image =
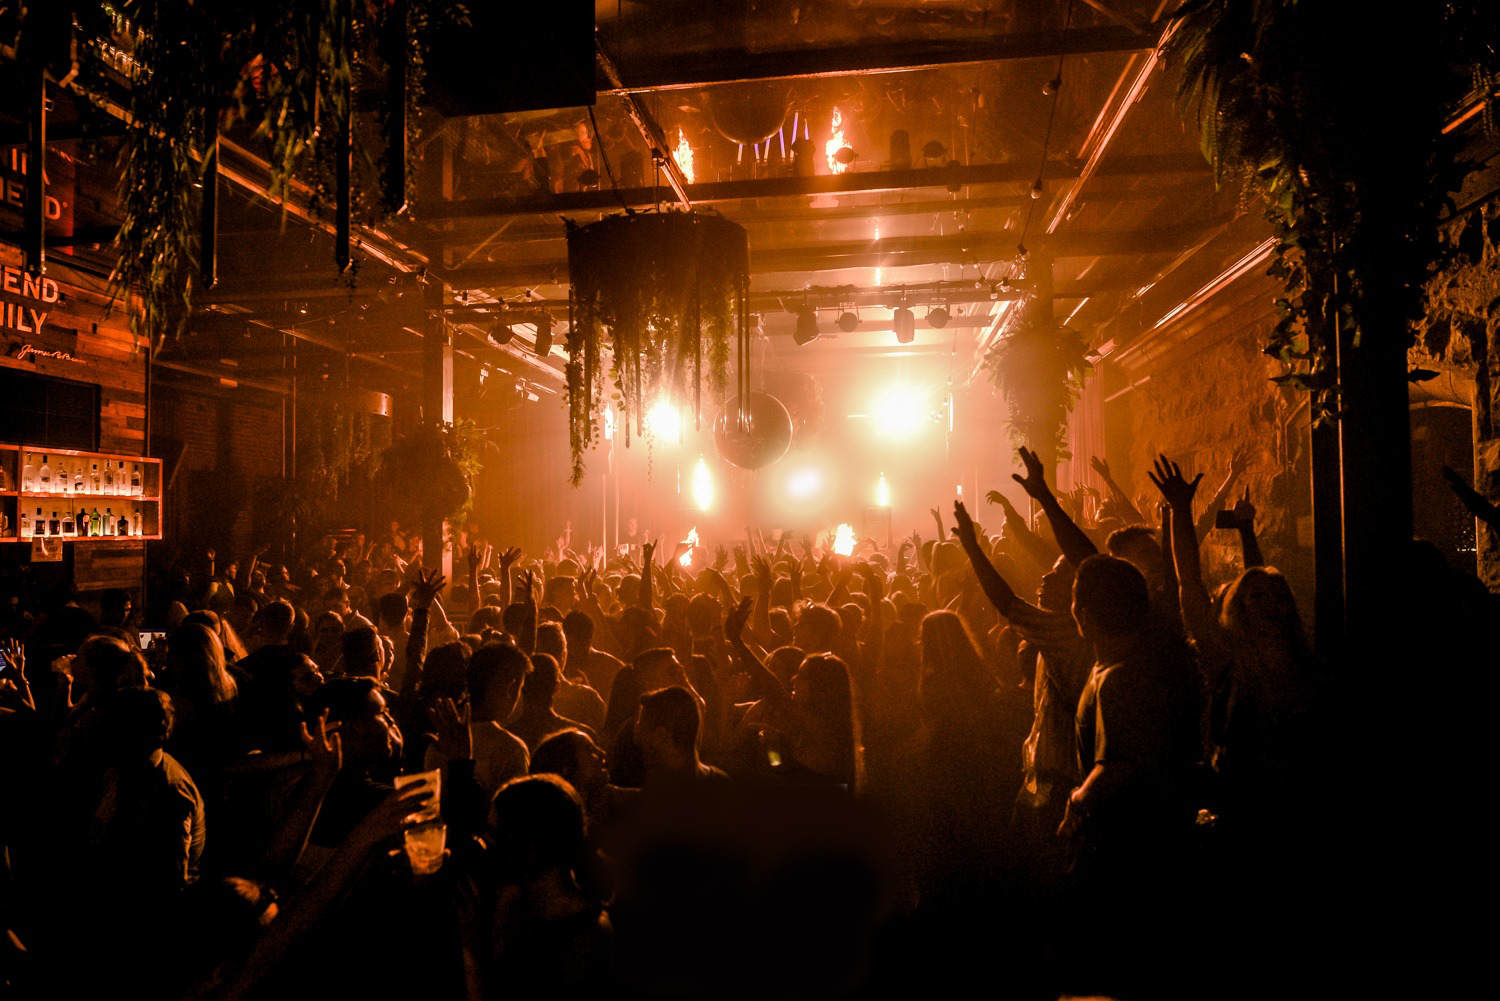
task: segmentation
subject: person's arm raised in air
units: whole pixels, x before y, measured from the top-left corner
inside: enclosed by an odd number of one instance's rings
[[[502,608],[508,607],[512,600],[512,586],[511,567],[522,557],[522,551],[517,547],[510,547],[499,554],[499,561],[501,590],[500,599]]]
[[[307,767],[302,780],[297,787],[286,815],[261,854],[258,868],[267,882],[280,882],[290,874],[303,850],[320,811],[323,800],[342,767],[342,752],[340,736],[329,728],[326,709],[311,728],[304,722],[300,724],[301,736]]]
[[[436,596],[446,585],[446,579],[439,570],[425,571],[418,569],[407,598],[411,607],[411,623],[406,646],[406,658],[407,668],[403,681],[401,695],[409,695],[414,693],[422,675],[422,669],[425,658],[431,609]]]
[[[653,567],[656,544],[651,542],[645,542],[642,547],[643,556],[641,582],[638,592],[637,604],[648,611],[653,608]]]
[[[1199,643],[1200,649],[1218,641],[1218,629],[1209,597],[1203,582],[1197,536],[1192,508],[1194,496],[1203,474],[1188,482],[1183,476],[1179,466],[1161,454],[1148,474],[1171,509],[1172,548],[1178,580],[1179,602],[1184,624],[1190,636]]]
[[[1475,489],[1469,486],[1461,476],[1451,468],[1444,465],[1442,473],[1452,490],[1467,510],[1476,518],[1483,522],[1494,531],[1500,531],[1500,508],[1489,501]]]
[[[26,675],[24,648],[19,640],[13,638],[7,641],[4,647],[0,649],[0,659],[7,669],[6,680],[15,688],[19,701],[25,709],[34,714],[36,707],[29,682]]]
[[[1266,566],[1265,559],[1260,547],[1255,528],[1256,509],[1250,499],[1248,486],[1242,498],[1234,505],[1231,513],[1235,523],[1235,528],[1240,537],[1243,560],[1245,568]]]
[[[758,591],[754,605],[754,630],[761,643],[768,643],[772,634],[769,615],[771,599],[771,593],[775,579],[771,564],[763,557],[757,556],[752,558],[752,563],[758,583]]]
[[[1228,472],[1225,479],[1200,515],[1195,525],[1197,537],[1202,538],[1212,529],[1218,513],[1227,504],[1233,488],[1238,479],[1248,467],[1251,450],[1245,446],[1240,446],[1233,452]]]
[[[733,657],[750,676],[753,691],[769,701],[778,704],[784,704],[790,702],[790,696],[779,680],[766,668],[759,658],[744,641],[743,630],[752,609],[752,600],[748,597],[742,599],[727,617],[724,630]]]
[[[217,1001],[239,1001],[255,994],[257,988],[288,956],[329,913],[363,871],[379,846],[387,843],[418,822],[414,816],[434,794],[431,786],[419,783],[392,792],[359,822],[308,884],[282,904],[277,918],[260,934],[250,955],[231,980],[214,995]]]
[[[975,524],[961,501],[956,501],[954,507],[956,524],[953,534],[968,558],[983,591],[997,611],[1007,619],[1020,599],[987,557],[979,540]]]
[[[1005,494],[998,490],[992,490],[986,496],[987,502],[1001,506],[1004,516],[1004,525],[1008,537],[1015,540],[1020,554],[1035,564],[1038,573],[1044,572],[1057,555],[1053,548],[1033,531],[1031,527]]]
[[[525,574],[524,591],[524,601],[526,612],[517,642],[518,647],[529,656],[535,652],[538,613],[537,598],[538,585],[534,571],[528,569]]]
[[[1135,522],[1143,522],[1146,518],[1136,507],[1126,492],[1122,490],[1112,476],[1111,468],[1105,459],[1096,456],[1091,458],[1091,467],[1100,477],[1115,504],[1125,513],[1129,515],[1129,520]]]
[[[1163,587],[1167,594],[1177,594],[1179,583],[1176,567],[1172,534],[1173,528],[1172,510],[1169,504],[1164,503],[1159,506],[1160,526],[1160,543],[1163,566]]]
[[[1018,482],[1030,497],[1036,500],[1048,519],[1062,553],[1076,566],[1089,556],[1097,554],[1097,547],[1067,514],[1047,484],[1042,463],[1036,454],[1024,446],[1017,451],[1026,470],[1026,475],[1014,474],[1012,478]]]

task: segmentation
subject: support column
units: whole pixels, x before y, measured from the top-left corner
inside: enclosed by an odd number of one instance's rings
[[[423,351],[422,419],[425,424],[451,423],[454,419],[453,402],[453,350],[451,334],[442,308],[448,298],[441,282],[430,280],[424,291],[424,302],[427,312],[424,330]],[[425,517],[421,526],[424,566],[429,569],[439,569],[451,581],[453,577],[453,553],[444,546],[444,521]]]

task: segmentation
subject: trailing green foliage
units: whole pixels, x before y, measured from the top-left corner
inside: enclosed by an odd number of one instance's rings
[[[1009,432],[1013,443],[1030,447],[1052,461],[1071,458],[1067,442],[1067,417],[1079,398],[1084,379],[1092,367],[1086,356],[1088,347],[1077,330],[1055,323],[1039,303],[1028,301],[1014,307],[1024,311],[1014,329],[991,346],[983,361],[995,386],[1009,407]]]
[[[143,306],[132,318],[133,329],[158,344],[183,332],[195,286],[205,145],[210,137],[244,124],[252,127],[270,165],[269,192],[286,198],[296,178],[314,188],[313,210],[331,205],[336,124],[349,117],[354,151],[353,194],[355,217],[374,223],[407,200],[389,191],[387,149],[406,138],[395,127],[413,115],[352,116],[363,85],[379,86],[394,60],[404,57],[407,109],[413,113],[420,98],[427,44],[436,23],[465,23],[464,8],[447,0],[401,0],[385,4],[342,0],[271,0],[251,4],[202,2],[198,0],[123,0],[119,4],[58,0],[78,26],[73,86],[101,107],[107,106],[108,47],[128,52],[131,67],[125,111],[125,138],[118,186],[121,224],[115,243],[120,257],[111,281],[116,294],[139,291]],[[55,51],[59,17],[26,15],[19,23],[20,48]]]
[[[748,244],[744,228],[715,214],[670,212],[619,214],[585,226],[566,223],[573,307],[567,342],[569,361],[566,368],[573,484],[580,483],[584,472],[583,452],[598,441],[606,386],[602,350],[608,350],[609,405],[613,406],[628,444],[632,416],[638,433],[644,433],[645,410],[656,399],[694,400],[703,383],[706,360],[710,389],[721,392],[727,380],[732,338],[737,328],[732,301],[748,287]]]
[[[1437,227],[1465,171],[1442,127],[1476,79],[1477,67],[1496,67],[1496,5],[1482,1],[1406,5],[1397,16],[1377,15],[1359,3],[1291,0],[1189,0],[1166,47],[1166,58],[1180,68],[1179,101],[1200,127],[1202,149],[1222,183],[1236,184],[1262,201],[1275,238],[1275,259],[1267,270],[1285,289],[1276,304],[1280,316],[1264,350],[1289,366],[1279,382],[1313,391],[1316,418],[1336,416],[1339,407],[1335,360],[1339,336],[1344,336],[1352,363],[1366,337],[1410,339],[1412,324],[1423,315],[1423,283],[1445,261]],[[1480,74],[1493,89],[1493,69]]]

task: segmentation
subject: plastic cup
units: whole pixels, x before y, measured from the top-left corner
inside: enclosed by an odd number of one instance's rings
[[[441,868],[445,853],[446,825],[442,823],[427,823],[410,828],[405,831],[405,851],[414,874],[423,875],[435,873]]]

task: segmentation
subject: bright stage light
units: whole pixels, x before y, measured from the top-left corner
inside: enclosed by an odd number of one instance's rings
[[[871,411],[871,415],[876,432],[884,437],[896,440],[909,439],[917,434],[928,416],[928,409],[921,395],[906,389],[892,388],[876,399]]]
[[[680,410],[668,400],[661,400],[652,406],[646,416],[645,426],[648,434],[660,441],[680,442],[682,425]]]
[[[875,493],[876,501],[875,499],[876,507],[889,508],[892,503],[890,487],[884,473],[882,472],[877,483]]]
[[[691,568],[696,550],[699,545],[699,537],[695,525],[689,532],[687,537],[684,541],[689,547],[679,559],[679,564],[684,568]]]
[[[704,458],[700,456],[692,474],[691,489],[694,502],[700,511],[707,511],[714,501],[715,491],[712,477]]]
[[[789,497],[796,500],[810,500],[820,493],[824,484],[822,472],[814,467],[805,467],[795,471],[786,480],[786,491]]]

